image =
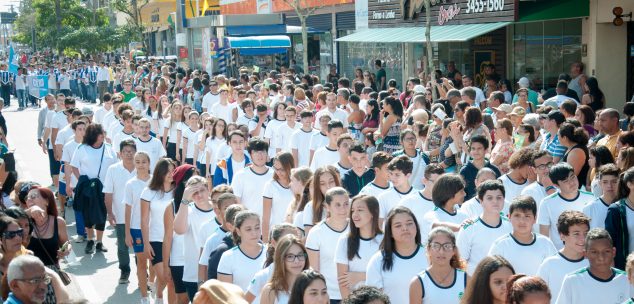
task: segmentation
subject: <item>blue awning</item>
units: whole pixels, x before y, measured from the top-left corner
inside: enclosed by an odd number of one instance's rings
[[[259,25],[237,26],[226,26],[227,36],[242,36],[265,35],[274,35],[297,34],[301,34],[301,26],[296,26],[281,24],[276,24],[272,25]],[[307,29],[308,34],[319,34],[324,33],[324,31],[309,27]]]
[[[245,48],[239,50],[241,56],[258,56],[267,55],[282,54],[287,52],[287,49],[283,48]]]
[[[247,36],[245,37],[226,37],[229,43],[227,47],[235,49],[256,48],[287,48],[291,47],[291,42],[289,36]]]

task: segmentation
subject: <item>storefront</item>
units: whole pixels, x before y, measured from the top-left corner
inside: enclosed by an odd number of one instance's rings
[[[569,65],[582,58],[582,16],[588,16],[588,4],[578,0],[536,1],[502,0],[493,2],[462,0],[432,0],[431,15],[431,35],[433,59],[435,67],[446,73],[448,62],[453,61],[462,75],[471,75],[479,86],[485,81],[483,66],[491,63],[495,65],[497,73],[514,83],[520,78],[526,76],[533,81],[533,88],[539,90],[554,86],[558,75],[569,70]],[[427,57],[425,31],[425,12],[421,1],[404,1],[407,5],[405,10],[400,6],[403,1],[391,0],[368,0],[368,28],[336,40],[346,45],[347,52],[340,57],[350,61],[341,74],[354,78],[354,68],[360,68],[374,72],[374,60],[381,59],[384,63],[388,79],[393,78],[400,84],[408,78],[416,75],[426,67]]]

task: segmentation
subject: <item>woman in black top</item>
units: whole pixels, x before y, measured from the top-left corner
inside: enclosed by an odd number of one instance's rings
[[[562,162],[567,162],[574,168],[574,172],[578,179],[580,187],[586,183],[588,173],[590,168],[588,162],[588,148],[587,150],[588,137],[583,128],[574,126],[573,124],[565,122],[561,125],[559,131],[559,138],[561,145],[567,148],[567,150],[562,158]]]
[[[32,220],[34,224],[30,242],[27,248],[45,264],[48,268],[59,267],[59,259],[64,257],[70,253],[71,245],[67,244],[62,252],[61,248],[68,240],[65,220],[58,215],[53,192],[46,188],[37,187],[29,191],[26,201],[28,209],[26,211]]]

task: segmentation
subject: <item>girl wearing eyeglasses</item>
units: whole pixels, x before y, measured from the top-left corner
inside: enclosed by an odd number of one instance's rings
[[[326,191],[325,198],[325,208],[327,212],[327,217],[312,228],[309,233],[306,240],[306,246],[311,266],[314,270],[318,271],[323,274],[326,279],[326,283],[331,302],[335,301],[340,302],[342,298],[340,292],[338,283],[336,264],[333,263],[338,239],[348,231],[349,197],[346,189],[339,187],[335,187]]]
[[[444,227],[437,227],[430,232],[427,244],[427,254],[431,265],[425,270],[412,279],[409,290],[410,304],[434,303],[457,304],[460,302],[460,298],[464,291],[468,278],[465,268],[465,262],[461,259],[456,246],[456,236],[452,231]]]
[[[268,282],[262,290],[260,304],[269,304],[288,303],[291,289],[298,275],[304,270],[309,269],[309,262],[307,258],[307,251],[299,238],[291,234],[283,237],[276,246],[275,259],[272,275]]]

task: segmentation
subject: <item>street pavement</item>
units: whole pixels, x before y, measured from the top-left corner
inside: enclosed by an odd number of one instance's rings
[[[76,266],[61,265],[65,270],[73,275],[73,281],[69,289],[72,297],[86,299],[90,303],[139,303],[140,295],[137,288],[136,269],[133,264],[129,284],[117,284],[120,274],[116,252],[116,237],[112,227],[107,226],[104,236],[103,243],[108,249],[108,253],[97,253],[90,255],[84,254],[85,243],[71,243],[80,265]],[[11,107],[3,109],[2,113],[7,122],[9,149],[15,150],[16,166],[19,176],[19,180],[26,180],[35,181],[44,186],[49,186],[52,182],[49,174],[48,157],[37,144],[37,124],[39,109],[29,108],[23,111],[17,111],[17,101],[13,98]],[[66,221],[68,229],[68,234],[71,238],[76,235],[74,215],[72,208],[66,208]],[[91,106],[78,103],[77,107]],[[131,254],[131,263],[134,264],[134,258]]]

